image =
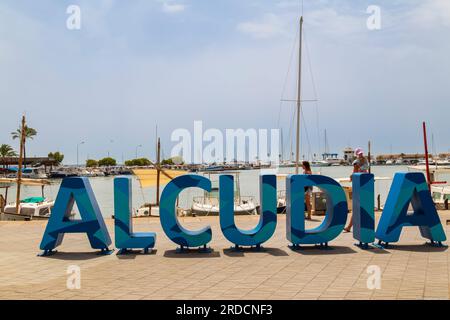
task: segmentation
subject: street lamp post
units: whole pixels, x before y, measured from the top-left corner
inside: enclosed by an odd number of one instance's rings
[[[139,158],[138,157],[138,148],[142,147],[142,145],[138,145],[137,147],[136,145],[135,159]]]
[[[110,150],[108,150],[107,153],[108,159],[110,156]],[[114,140],[110,139],[110,144],[112,145],[114,142]]]
[[[77,168],[79,165],[79,146],[85,143],[86,142],[82,141],[78,143],[77,146]]]

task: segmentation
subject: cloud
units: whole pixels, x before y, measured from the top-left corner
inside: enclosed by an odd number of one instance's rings
[[[163,12],[171,14],[179,13],[184,11],[186,7],[184,4],[175,3],[171,3],[166,1],[163,1],[163,5],[162,8]]]
[[[429,0],[422,3],[417,7],[413,8],[409,13],[410,22],[413,24],[418,25],[425,28],[429,28],[434,27],[438,25],[446,27],[450,27],[450,1],[436,0]]]
[[[296,51],[288,70],[290,54],[297,43],[298,13],[293,3],[282,3],[283,10],[268,1],[257,8],[244,6],[241,1],[227,7],[212,8],[204,1],[191,7],[186,0],[155,0],[151,6],[149,0],[135,0],[132,6],[106,0],[93,5],[89,0],[79,1],[83,14],[82,30],[78,33],[65,29],[65,6],[49,2],[46,17],[9,0],[0,2],[0,30],[5,30],[0,38],[0,87],[2,119],[6,127],[0,131],[0,141],[17,146],[17,141],[12,141],[9,134],[18,126],[22,111],[26,111],[28,122],[39,131],[39,137],[29,144],[30,155],[43,155],[58,149],[66,155],[67,163],[74,163],[76,159],[76,144],[84,138],[88,142],[80,149],[80,159],[105,157],[107,151],[120,160],[123,151],[125,159],[135,156],[135,145],[143,144],[147,155],[154,156],[153,135],[142,139],[142,129],[157,123],[166,155],[170,149],[169,135],[174,128],[191,128],[193,120],[202,119],[208,128],[271,128],[276,126],[280,97],[287,71],[289,76],[283,98],[290,99],[296,96]],[[446,40],[450,2],[429,0],[412,6],[410,0],[398,1],[398,6],[382,5],[382,30],[374,32],[366,28],[367,13],[365,5],[354,5],[347,7],[320,0],[305,6],[305,60],[303,96],[307,99],[315,98],[315,86],[318,91],[320,128],[316,128],[316,108],[309,104],[304,108],[304,117],[314,152],[321,151],[322,138],[314,133],[327,127],[331,149],[338,151],[347,144],[362,145],[370,138],[376,148],[374,152],[388,151],[392,142],[394,150],[409,152],[419,151],[420,120],[427,120],[435,136],[437,151],[449,150],[450,129],[448,125],[450,92],[448,86],[450,44]],[[279,125],[285,129],[286,139],[293,113],[290,104],[283,103]],[[174,24],[171,18],[183,16],[192,9],[195,19],[181,25]],[[342,127],[342,122],[352,114],[361,116],[360,124]],[[185,44],[178,35],[180,30],[193,35],[185,51],[177,49]],[[184,12],[167,7],[185,4]],[[132,22],[123,20],[124,11],[133,18]],[[260,39],[265,41],[242,41],[242,37]],[[311,62],[314,83],[311,79],[308,58]],[[142,115],[152,113],[152,120]],[[50,18],[59,12],[56,20]],[[164,4],[169,12],[163,12]]]
[[[280,1],[275,5],[279,8],[299,8],[300,6],[299,1],[293,0],[288,0],[284,1]]]
[[[237,30],[243,33],[251,36],[258,39],[265,39],[287,34],[286,27],[286,23],[280,16],[273,14],[265,14],[260,20],[256,21],[250,21],[239,23],[237,26]]]
[[[306,19],[308,24],[314,29],[333,36],[354,35],[364,33],[367,31],[366,24],[366,20],[368,16],[362,15],[354,15],[347,13],[340,12],[335,8],[327,8],[325,7],[308,12]]]

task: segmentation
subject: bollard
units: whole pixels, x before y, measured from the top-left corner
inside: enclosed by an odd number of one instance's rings
[[[381,198],[380,194],[378,194],[377,199],[377,210],[380,211],[381,209]]]
[[[445,210],[449,210],[449,199],[446,199],[445,202]]]

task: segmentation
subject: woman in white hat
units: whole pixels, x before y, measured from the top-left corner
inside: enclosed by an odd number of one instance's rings
[[[369,169],[369,163],[367,159],[364,155],[364,151],[360,148],[356,148],[358,149],[355,149],[355,154],[356,158],[353,163],[353,173],[367,173]],[[350,232],[353,225],[353,217],[351,217],[348,225],[344,228],[344,232]],[[352,179],[352,176],[350,176],[350,179]]]

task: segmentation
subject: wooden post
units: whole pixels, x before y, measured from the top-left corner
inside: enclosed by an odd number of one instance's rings
[[[156,165],[157,173],[157,177],[156,194],[156,205],[159,206],[159,202],[160,186],[160,138],[158,138],[157,147],[157,161]]]
[[[379,212],[381,209],[381,198],[380,194],[378,194],[377,199],[377,208]]]
[[[369,164],[368,162],[369,173],[371,173],[371,143],[369,140],[368,145],[368,158]]]
[[[25,116],[23,116],[22,119],[21,129],[20,146],[19,159],[18,164],[17,183],[16,204],[16,213],[19,214],[20,199],[21,185],[22,174],[23,156],[24,151],[25,135],[25,126],[26,128]]]

